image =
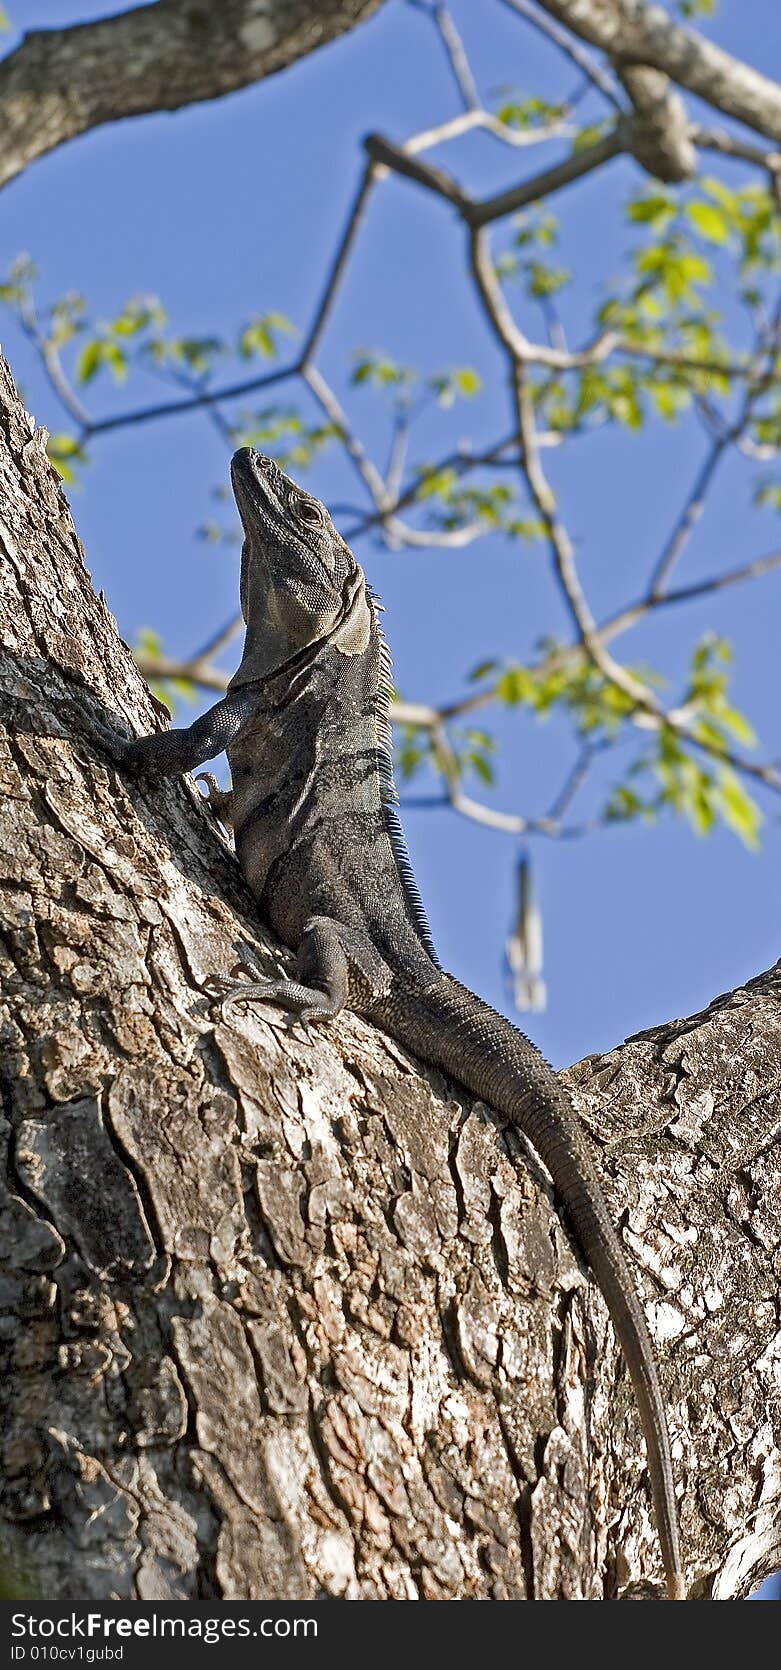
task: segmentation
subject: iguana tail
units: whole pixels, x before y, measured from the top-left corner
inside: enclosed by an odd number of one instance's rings
[[[425,991],[398,991],[381,1006],[375,1017],[421,1058],[438,1067],[509,1118],[530,1141],[549,1172],[586,1259],[604,1295],[632,1380],[644,1430],[653,1502],[670,1600],[685,1598],[669,1437],[655,1354],[639,1299],[605,1200],[584,1133],[565,1089],[535,1046],[506,1019],[449,976],[442,975]]]

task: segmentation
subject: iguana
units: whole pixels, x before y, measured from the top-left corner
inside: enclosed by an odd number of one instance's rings
[[[357,561],[322,505],[255,449],[243,448],[232,458],[232,483],[245,534],[241,562],[241,606],[246,628],[244,655],[225,697],[188,729],[157,733],[124,745],[123,761],[130,770],[154,776],[184,773],[227,749],[233,783],[230,813],[239,863],[266,922],[297,955],[296,979],[233,981],[226,1001],[270,1000],[298,1013],[303,1021],[326,1021],[347,1006],[370,1019],[424,1061],[440,1069],[509,1118],[529,1140],[551,1175],[555,1189],[605,1298],[632,1378],[645,1434],[652,1494],[670,1598],[684,1598],[671,1455],[663,1400],[651,1338],[583,1133],[566,1091],[536,1047],[515,1027],[441,968],[408,858],[394,787],[389,719],[390,659],[378,621],[378,604]],[[229,818],[222,795],[216,810],[224,822]]]

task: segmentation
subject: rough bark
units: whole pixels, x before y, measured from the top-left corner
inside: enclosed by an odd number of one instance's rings
[[[32,161],[79,134],[110,121],[216,98],[269,76],[368,18],[382,0],[219,0],[160,0],[92,23],[30,33],[0,65],[0,186],[9,182]]]
[[[637,1413],[601,1298],[580,1267],[538,1167],[495,1114],[465,1098],[354,1016],[323,1032],[293,1030],[270,1008],[222,1024],[209,1005],[208,976],[230,969],[241,940],[253,942],[271,969],[279,955],[258,924],[230,853],[187,784],[141,793],[104,766],[93,721],[113,713],[149,729],[154,708],[103,601],[94,596],[62,491],[0,362],[0,572],[2,579],[0,874],[3,904],[0,1035],[3,1133],[9,1147],[0,1232],[1,1445],[0,1558],[19,1590],[61,1597],[607,1597],[660,1574]],[[660,1350],[680,1485],[684,1552],[693,1593],[738,1596],[781,1562],[781,1333],[778,1322],[781,1227],[781,969],[773,970],[689,1020],[656,1029],[570,1072]]]

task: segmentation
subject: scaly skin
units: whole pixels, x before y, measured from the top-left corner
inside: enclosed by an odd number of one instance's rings
[[[255,1000],[279,1002],[306,1020],[327,1020],[348,1005],[512,1120],[541,1157],[606,1301],[632,1378],[645,1434],[654,1505],[670,1599],[684,1598],[669,1438],[655,1355],[643,1312],[577,1116],[555,1073],[526,1036],[440,968],[413,878],[395,805],[388,725],[390,665],[363,572],[318,501],[305,494],[269,460],[246,448],[233,459],[232,480],[245,530],[240,596],[247,629],[244,656],[225,698],[190,728],[139,739],[124,750],[128,767],[159,776],[191,769],[226,748],[234,781],[230,813],[220,796],[219,815],[233,823],[238,859],[263,915],[284,943],[297,951],[296,980],[228,982],[224,1006]]]

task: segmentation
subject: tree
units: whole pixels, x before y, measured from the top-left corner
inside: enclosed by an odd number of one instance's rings
[[[263,1017],[215,1027],[205,994],[208,978],[258,926],[229,855],[186,787],[137,796],[102,764],[92,716],[119,708],[148,730],[153,711],[104,605],[91,592],[65,504],[6,375],[0,452],[8,757],[5,1090],[12,1163],[7,1236],[11,1412],[3,1458],[8,1557],[31,1587],[98,1594],[599,1595],[634,1584],[656,1562],[635,1413],[598,1296],[584,1282],[539,1177],[508,1133],[354,1019],[313,1046]],[[547,550],[573,629],[530,664],[483,667],[456,710],[397,703],[405,770],[433,761],[457,810],[502,825],[502,816],[464,792],[463,769],[490,772],[487,733],[454,734],[453,722],[492,702],[571,715],[580,752],[539,832],[555,834],[594,759],[633,741],[633,760],[593,822],[640,819],[672,805],[705,829],[718,817],[755,839],[755,793],[777,793],[777,767],[751,757],[748,724],[729,702],[724,644],[696,641],[686,689],[669,705],[649,669],[616,661],[613,643],[634,622],[779,566],[775,552],[677,588],[669,579],[722,458],[735,449],[772,466],[778,422],[773,390],[779,319],[769,295],[777,227],[777,153],[735,132],[694,127],[669,78],[775,139],[777,88],[676,25],[658,8],[620,3],[511,7],[550,34],[586,79],[562,105],[518,97],[485,111],[449,14],[432,12],[465,105],[448,129],[486,128],[505,147],[561,137],[571,152],[523,183],[478,199],[421,157],[432,136],[402,144],[369,138],[365,175],[314,321],[291,367],[217,380],[219,339],[170,338],[154,303],[131,303],[99,330],[73,296],[37,310],[29,266],[12,270],[4,295],[77,427],[49,448],[66,473],[106,431],[199,406],[232,442],[249,437],[235,403],[294,373],[322,408],[319,420],[275,406],[253,421],[261,443],[298,451],[297,466],[327,445],[344,447],[371,499],[352,534],[375,528],[392,544],[461,546],[494,529]],[[687,1552],[696,1593],[740,1594],[778,1564],[777,1151],[774,1118],[778,975],[770,973],[686,1023],[673,1023],[571,1073],[665,1356]],[[391,392],[393,445],[388,473],[381,475],[314,358],[367,202],[389,169],[451,205],[467,233],[473,284],[510,376],[512,433],[405,474],[410,429],[420,403],[409,369],[374,351],[357,359],[352,382]],[[647,587],[619,614],[597,622],[580,584],[574,544],[541,460],[598,426],[696,412],[712,438],[689,501]],[[642,230],[627,283],[608,299],[584,348],[570,349],[558,311],[565,276],[551,261],[552,197],[626,151],[663,180],[632,195],[630,221]],[[89,418],[77,385],[126,371],[138,347],[187,391],[154,407]],[[711,274],[704,247],[735,252],[752,345],[726,339],[702,299]],[[225,681],[214,646],[175,665],[148,641],[136,654],[148,674],[213,689]],[[477,373],[459,365],[429,377],[425,397],[443,408],[478,391]],[[688,183],[702,149],[755,170],[749,185]],[[523,334],[500,281],[515,274],[544,313],[546,341]],[[239,357],[270,357],[287,321],[267,313],[243,328]],[[79,37],[68,31],[36,53],[35,98]],[[491,255],[487,227],[525,211],[503,259]],[[198,8],[142,7],[135,25],[156,28]],[[594,132],[585,118],[592,90],[618,112]],[[107,22],[101,39],[114,47],[133,15]],[[611,53],[608,67],[583,53],[580,36]],[[56,123],[33,155],[76,131]],[[0,126],[15,114],[0,75]],[[370,8],[339,8],[333,28]],[[6,62],[14,89],[22,46]],[[525,496],[510,496],[508,465]]]

